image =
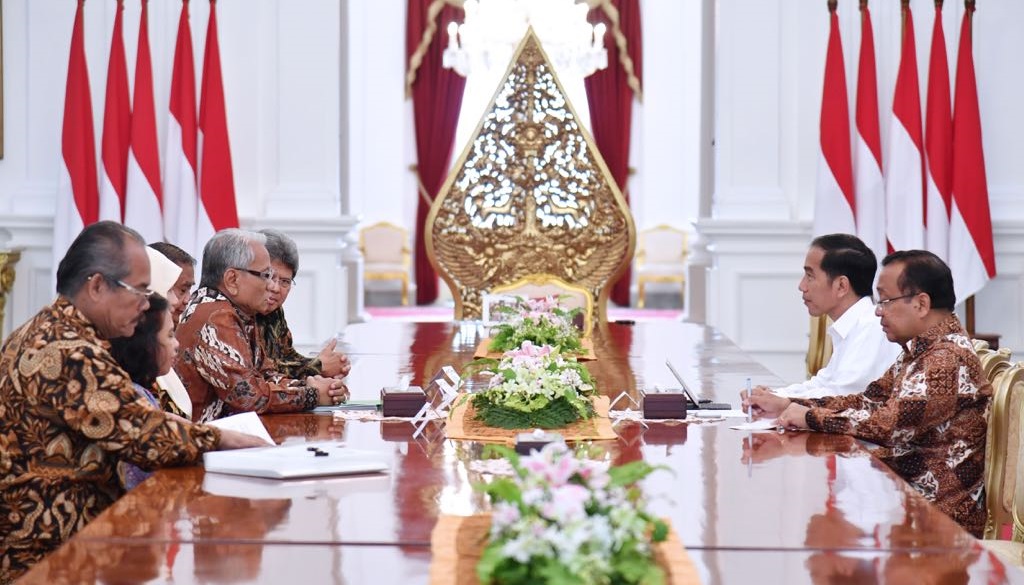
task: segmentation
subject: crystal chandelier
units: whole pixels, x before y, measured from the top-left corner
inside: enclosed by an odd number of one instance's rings
[[[591,25],[587,20],[588,5],[574,0],[464,0],[465,21],[461,24],[454,22],[448,23],[448,45],[443,54],[443,66],[454,70],[464,77],[470,73],[490,71],[497,69],[504,70],[528,26],[532,26],[549,58],[560,72],[573,72],[583,78],[607,66],[607,52],[604,46],[605,24]]]

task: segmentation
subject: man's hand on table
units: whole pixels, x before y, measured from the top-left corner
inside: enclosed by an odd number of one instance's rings
[[[346,385],[340,380],[332,378],[326,378],[322,376],[309,376],[306,381],[307,385],[317,389],[319,396],[319,404],[323,406],[328,406],[342,404],[348,401],[349,395],[349,391]]]
[[[745,390],[740,393],[742,408],[745,412],[752,408],[754,416],[765,417],[775,417],[780,415],[791,403],[790,399],[774,394],[769,388],[762,386],[758,386],[751,389],[749,394]]]
[[[318,355],[321,363],[323,377],[342,377],[347,376],[351,369],[351,364],[349,358],[343,353],[336,350],[337,340],[332,338]]]

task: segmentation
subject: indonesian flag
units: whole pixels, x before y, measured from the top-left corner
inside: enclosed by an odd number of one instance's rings
[[[856,118],[857,137],[853,150],[854,184],[856,199],[857,234],[881,261],[887,252],[885,230],[885,203],[878,98],[873,30],[870,12],[865,2],[861,8],[861,43],[859,57],[855,120]]]
[[[72,33],[66,88],[62,136],[62,164],[56,201],[55,226],[53,250],[56,267],[71,243],[81,230],[98,219],[99,203],[93,121],[87,65],[84,47],[83,14],[84,0],[79,0]]]
[[[197,233],[197,248],[201,248],[216,231],[239,226],[236,208],[232,166],[217,36],[216,11],[216,0],[211,0],[204,61],[199,121],[200,157],[199,187],[200,203]]]
[[[952,193],[952,209],[950,225],[949,255],[957,299],[963,300],[979,291],[996,273],[991,222],[989,208],[978,99],[973,59],[971,22],[975,6],[971,3],[964,14],[961,31],[956,76],[955,101],[953,116]]]
[[[924,245],[924,170],[921,108],[912,15],[909,5],[903,4],[904,25],[900,64],[896,80],[891,120],[889,126],[887,158],[885,169],[886,217],[886,234],[890,248],[896,250],[921,249]]]
[[[830,33],[826,57],[820,123],[821,157],[818,162],[818,171],[814,225],[814,231],[817,235],[833,233],[855,233],[856,204],[854,197],[848,103],[843,56],[837,15],[833,4],[830,8]]]
[[[952,121],[949,73],[942,19],[941,5],[937,4],[932,39],[927,93],[925,131],[926,177],[926,248],[948,262],[949,242],[949,222],[951,201],[952,143]]]
[[[164,232],[168,241],[180,247],[192,255],[197,256],[196,230],[197,218],[197,128],[196,88],[192,42],[189,19],[189,0],[183,0],[180,16],[172,70],[163,194],[164,198]]]
[[[150,51],[148,36],[148,0],[142,0],[133,100],[134,108],[131,124],[131,144],[128,163],[125,216],[125,224],[135,229],[149,242],[163,241],[163,224],[161,208],[161,190]]]
[[[124,218],[124,207],[126,191],[127,164],[131,135],[131,109],[129,94],[127,69],[123,37],[123,0],[118,0],[112,35],[107,78],[102,140],[102,151],[103,173],[100,184],[100,219],[122,222]]]

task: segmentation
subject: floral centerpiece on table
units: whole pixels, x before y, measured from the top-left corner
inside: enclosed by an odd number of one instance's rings
[[[559,348],[562,352],[580,352],[582,348],[579,330],[574,322],[581,309],[566,309],[560,306],[557,297],[549,297],[530,299],[518,297],[511,303],[499,303],[492,307],[492,311],[500,316],[502,321],[492,329],[492,338],[489,347],[491,351],[503,352],[519,348],[526,340],[538,346],[547,345]]]
[[[577,458],[563,443],[552,443],[522,459],[508,448],[492,447],[509,459],[515,471],[513,478],[500,478],[478,487],[491,496],[493,508],[489,538],[477,567],[477,574],[482,584],[499,583],[508,585],[546,583],[570,585],[599,584],[662,584],[666,573],[654,562],[652,544],[667,539],[668,527],[664,522],[654,518],[645,510],[635,483],[656,469],[641,460],[612,468],[608,462]]]
[[[476,412],[476,418],[490,426],[508,429],[537,428],[559,428],[594,415],[594,408],[590,398],[596,391],[593,380],[586,368],[572,357],[567,357],[548,345],[538,347],[528,340],[517,349],[506,352],[500,360],[477,360],[478,367],[487,368],[483,373],[492,375],[487,388],[472,395],[472,404]]]

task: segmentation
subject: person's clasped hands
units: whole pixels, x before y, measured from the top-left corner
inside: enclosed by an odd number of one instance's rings
[[[321,363],[323,375],[327,377],[340,378],[347,376],[351,369],[351,363],[348,357],[343,353],[336,350],[337,340],[332,338],[317,356]]]

